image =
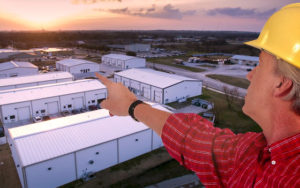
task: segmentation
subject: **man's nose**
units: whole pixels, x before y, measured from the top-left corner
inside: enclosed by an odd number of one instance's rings
[[[252,69],[247,75],[246,77],[250,82],[254,74],[256,68]]]

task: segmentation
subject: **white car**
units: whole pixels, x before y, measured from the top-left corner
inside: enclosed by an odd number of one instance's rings
[[[42,120],[43,119],[39,116],[35,116],[37,117],[33,117],[33,121],[36,122],[41,122]]]

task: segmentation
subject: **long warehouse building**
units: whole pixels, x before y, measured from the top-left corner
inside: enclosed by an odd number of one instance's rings
[[[70,73],[66,72],[53,72],[51,73],[41,74],[26,76],[15,77],[0,79],[0,91],[3,90],[13,89],[17,88],[30,87],[34,86],[50,84],[64,82],[71,81],[73,80],[73,76]]]
[[[129,56],[121,54],[108,54],[102,56],[102,63],[108,65],[118,68],[122,70],[133,68],[144,67],[146,67],[146,62],[145,58],[141,58],[132,56]]]
[[[114,81],[123,83],[127,87],[133,92],[137,95],[142,96],[148,100],[164,104],[176,101],[183,101],[191,97],[197,96],[202,94],[202,81],[190,78],[158,71],[150,69],[143,68],[137,69],[135,68],[115,73],[114,77]]]
[[[38,67],[32,64],[33,63],[26,62],[10,61],[8,62],[0,63],[0,78],[14,77],[19,76],[24,76],[29,75],[38,74]]]
[[[101,109],[96,111],[60,118],[38,123],[10,129],[8,130],[9,134],[8,141],[19,177],[21,183],[23,188],[34,188],[38,187],[49,188],[57,187],[81,178],[86,178],[96,172],[123,162],[163,146],[161,139],[158,135],[142,123],[134,121],[131,117],[110,117],[108,110]],[[156,104],[152,104],[155,109],[167,110]]]
[[[102,101],[106,96],[107,92],[105,86],[97,80],[78,80],[80,81],[75,81],[60,83],[39,86],[8,90],[0,92],[0,117],[3,124],[16,122],[24,120],[29,120],[33,117],[40,116],[47,116],[57,114],[65,111],[69,111],[76,109],[88,108],[89,106],[96,105]]]
[[[100,70],[100,66],[99,64],[94,62],[81,59],[62,59],[64,60],[57,61],[56,64],[56,69],[60,71],[65,71],[70,73],[75,76],[75,78],[87,77],[91,77],[94,76],[95,72],[99,72]]]

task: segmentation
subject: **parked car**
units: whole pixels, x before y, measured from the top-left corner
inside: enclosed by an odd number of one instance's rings
[[[213,106],[213,104],[208,101],[198,98],[194,99],[191,101],[191,104],[202,108],[205,109],[212,108]]]
[[[70,112],[66,110],[66,111],[61,112],[62,116],[66,116],[70,115]]]
[[[82,113],[87,111],[87,109],[85,108],[81,108],[80,111]]]
[[[48,116],[43,116],[43,121],[46,121],[52,119]]]
[[[36,117],[33,117],[33,122],[37,123],[35,122],[41,122],[43,120],[42,117],[38,116],[34,116]]]
[[[98,109],[96,105],[91,105],[88,107],[89,111],[97,110]]]
[[[215,121],[215,117],[214,113],[208,112],[204,112],[206,113],[201,114],[202,117],[208,119],[209,121],[214,122]]]
[[[74,109],[70,112],[73,114],[77,114],[81,112],[77,109]]]

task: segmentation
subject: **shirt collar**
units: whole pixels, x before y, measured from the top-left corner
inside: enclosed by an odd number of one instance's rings
[[[270,145],[269,148],[269,152],[271,152],[271,158],[276,160],[281,159],[285,159],[291,156],[294,156],[300,153],[300,133],[299,133],[295,135],[276,142]]]

